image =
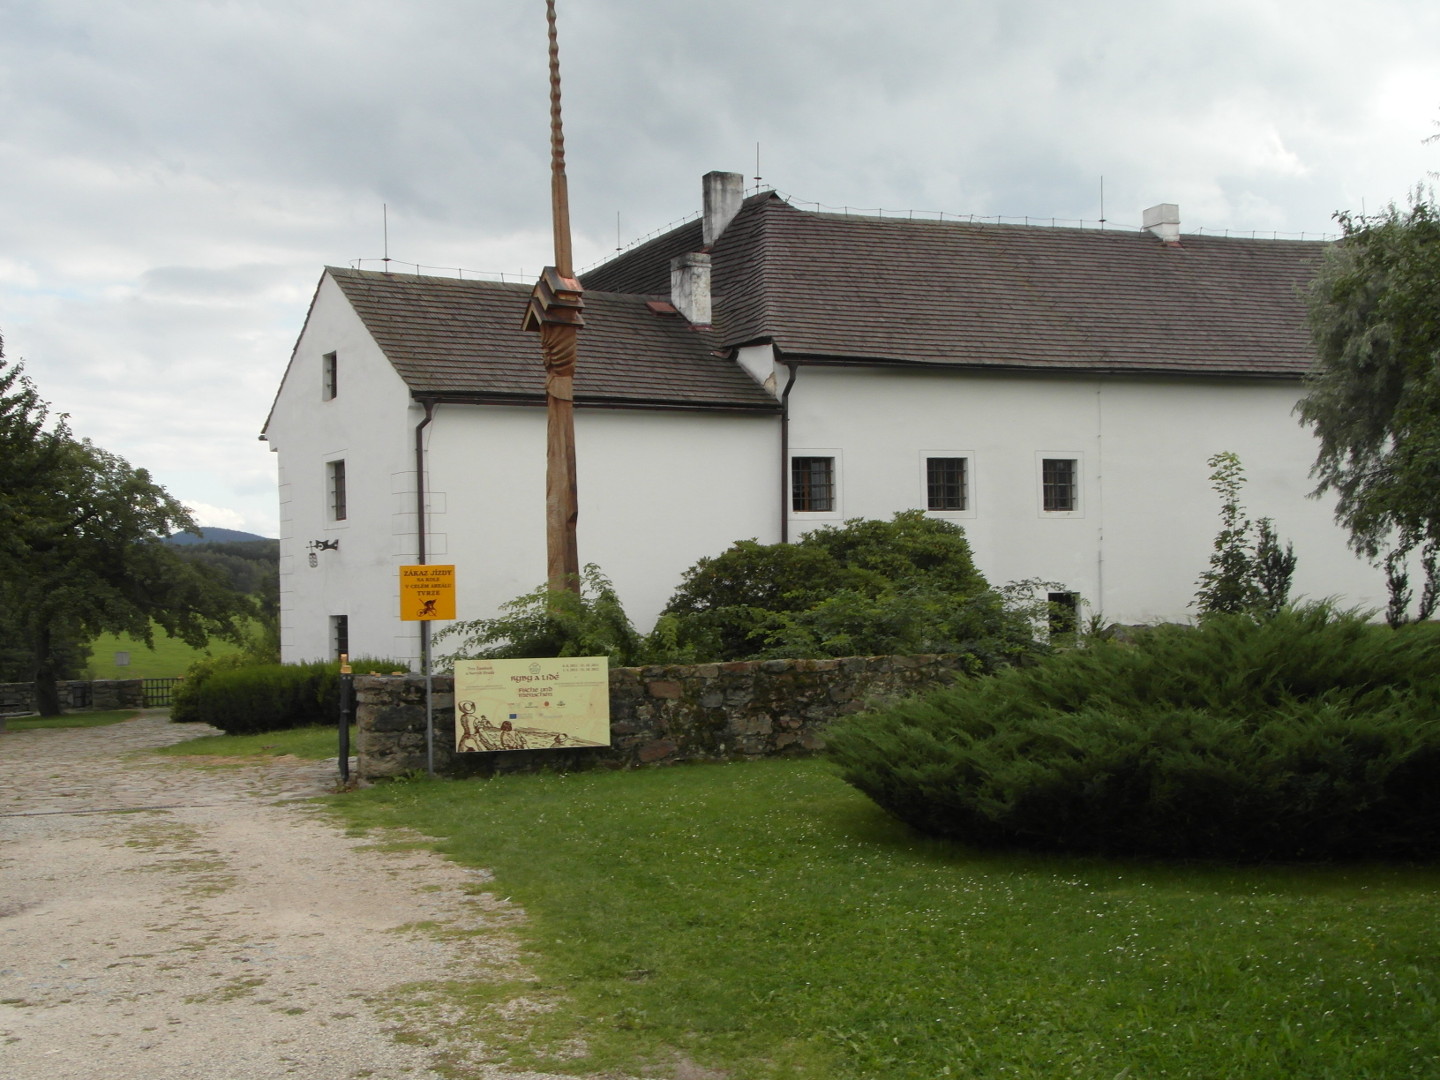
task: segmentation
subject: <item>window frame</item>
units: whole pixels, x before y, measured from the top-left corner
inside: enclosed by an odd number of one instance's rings
[[[335,350],[322,354],[322,400],[327,401],[334,400],[338,395],[338,354]]]
[[[976,456],[972,450],[923,450],[919,452],[918,467],[918,506],[922,507],[927,515],[948,519],[969,519],[977,516],[976,477]],[[963,462],[962,494],[963,506],[958,509],[938,509],[931,506],[930,464],[932,460],[958,460]]]
[[[837,449],[793,449],[789,456],[789,469],[787,477],[787,506],[792,516],[808,520],[840,518],[842,510],[841,487],[841,456]],[[825,509],[797,509],[797,465],[801,462],[814,462],[829,461],[829,507]]]
[[[1038,451],[1035,456],[1036,464],[1036,488],[1037,508],[1040,518],[1078,518],[1084,516],[1084,455],[1077,451]],[[1050,509],[1047,505],[1047,496],[1054,485],[1046,479],[1046,465],[1050,462],[1071,462],[1073,472],[1070,481],[1070,507]]]
[[[327,460],[325,468],[325,478],[327,513],[327,521],[332,524],[340,524],[348,521],[348,488],[345,458]]]
[[[1081,597],[1077,591],[1047,591],[1047,609],[1046,618],[1047,640],[1053,643],[1074,642],[1079,631],[1080,621]]]
[[[348,614],[332,614],[329,618],[329,634],[332,659],[339,659],[342,655],[346,656],[350,655]]]

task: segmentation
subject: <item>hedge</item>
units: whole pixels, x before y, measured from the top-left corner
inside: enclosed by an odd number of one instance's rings
[[[1101,642],[836,723],[826,736],[844,778],[888,811],[922,831],[979,845],[1114,854],[1260,860],[1435,856],[1440,848],[1440,629],[1428,624],[1392,629],[1316,605],[1259,621],[1245,616],[1213,617],[1198,627],[1169,626],[1143,631],[1131,642]]]

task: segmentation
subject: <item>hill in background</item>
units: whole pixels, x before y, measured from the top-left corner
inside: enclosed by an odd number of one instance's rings
[[[178,532],[167,538],[165,542],[176,545],[191,545],[205,543],[230,543],[266,540],[270,539],[250,532],[216,527],[205,527],[200,530],[201,536],[186,532]]]

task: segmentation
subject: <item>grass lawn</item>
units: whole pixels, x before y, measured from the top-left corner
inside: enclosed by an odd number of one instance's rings
[[[534,982],[436,984],[423,992],[456,1008],[516,1065],[564,1074],[661,1067],[666,1076],[684,1059],[737,1080],[934,1080],[938,1078],[1307,1078],[1440,1077],[1440,869],[1382,866],[1245,868],[981,854],[952,843],[917,838],[813,760],[455,781],[402,781],[335,797],[331,804],[357,829],[416,828],[459,862],[493,870],[493,890],[522,904]],[[549,1014],[505,1005],[522,998],[555,1006]]]
[[[303,759],[320,760],[338,757],[338,727],[333,725],[319,725],[290,730],[233,736],[228,735],[206,736],[155,749],[156,753],[181,757],[213,757],[273,756],[292,755]],[[352,754],[356,736],[353,724],[349,735]]]
[[[125,710],[74,713],[58,717],[40,718],[36,717],[18,718],[9,718],[6,723],[7,730],[18,731],[45,729],[94,727],[119,723],[138,715],[136,710]]]
[[[127,635],[103,634],[91,644],[91,657],[86,666],[86,677],[96,679],[170,678],[183,676],[192,663],[207,656],[224,655],[241,651],[241,646],[213,639],[207,649],[196,649],[175,638],[169,637],[155,626],[153,651],[143,641]],[[121,666],[115,663],[117,652],[129,653],[129,665]]]

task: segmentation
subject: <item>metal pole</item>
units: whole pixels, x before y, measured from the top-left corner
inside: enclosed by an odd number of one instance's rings
[[[433,677],[431,669],[430,640],[430,623],[423,620],[420,624],[421,632],[422,669],[425,679],[425,718],[427,765],[427,775],[432,778],[435,774],[434,761],[434,722],[432,701],[433,691]]]

